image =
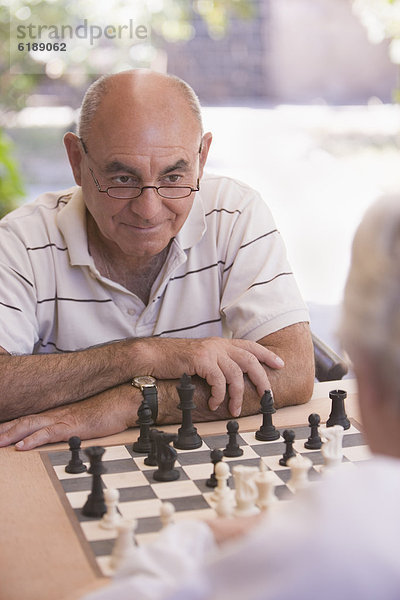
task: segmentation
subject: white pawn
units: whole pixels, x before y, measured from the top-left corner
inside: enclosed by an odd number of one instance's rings
[[[105,503],[107,508],[107,512],[103,516],[99,524],[103,528],[108,529],[112,529],[116,528],[121,519],[121,515],[117,512],[117,507],[119,499],[119,490],[110,488],[105,490],[104,493]]]
[[[308,486],[309,485],[308,472],[312,465],[312,461],[310,459],[299,454],[298,454],[288,460],[287,463],[291,471],[291,477],[287,484],[289,488],[296,492]]]
[[[333,425],[335,426],[325,428],[320,430],[320,435],[324,442],[321,450],[324,460],[324,467],[329,468],[337,467],[342,463],[343,457],[343,449],[342,445],[343,441],[344,429],[341,425]]]
[[[267,466],[261,458],[260,460],[260,466],[259,473],[255,477],[254,481],[258,489],[258,498],[256,504],[262,511],[269,509],[274,504],[279,501],[275,493],[275,486],[276,486],[274,474],[272,471],[267,470]]]
[[[112,552],[110,559],[110,567],[116,572],[122,573],[125,570],[129,571],[132,566],[132,562],[134,562],[138,549],[135,543],[134,536],[134,532],[137,526],[137,520],[121,520],[117,526],[118,534]]]
[[[255,481],[255,477],[258,472],[258,468],[244,465],[238,465],[233,468],[233,474],[235,482],[236,496],[236,501],[235,516],[249,516],[257,514],[261,511],[255,504],[258,496],[258,490]]]
[[[162,528],[164,528],[168,526],[169,525],[174,523],[174,519],[175,509],[174,505],[170,502],[162,502],[160,509],[160,519],[162,524]]]
[[[217,487],[212,497],[215,502],[215,509],[219,517],[228,517],[232,514],[233,508],[233,494],[229,487],[227,482],[229,478],[230,472],[228,464],[220,460],[215,466],[215,474],[217,481]]]

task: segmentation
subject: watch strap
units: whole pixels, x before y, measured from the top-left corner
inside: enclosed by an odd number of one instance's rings
[[[143,397],[147,404],[151,410],[153,422],[155,425],[157,420],[158,412],[158,394],[156,385],[147,387],[145,385],[142,390]]]

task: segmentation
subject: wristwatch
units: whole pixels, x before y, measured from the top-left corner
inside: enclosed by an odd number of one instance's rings
[[[155,424],[157,419],[158,411],[158,395],[156,381],[155,377],[149,376],[135,376],[132,381],[132,386],[139,388],[150,409],[151,409],[153,422]]]

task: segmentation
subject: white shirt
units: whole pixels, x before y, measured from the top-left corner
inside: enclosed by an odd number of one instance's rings
[[[0,345],[13,354],[45,353],[59,351],[74,351],[114,340],[135,337],[159,336],[192,338],[218,336],[257,340],[282,328],[308,319],[308,312],[302,300],[286,257],[284,245],[267,206],[256,192],[244,184],[229,178],[207,175],[201,180],[201,191],[197,193],[187,220],[172,242],[166,262],[153,285],[147,306],[134,294],[99,273],[88,251],[86,227],[86,211],[81,188],[73,188],[60,193],[49,193],[7,215],[0,223]]]
[[[309,487],[307,491],[291,501],[280,503],[277,511],[271,510],[258,529],[245,538],[221,551],[215,551],[208,527],[198,522],[196,532],[182,522],[167,529],[153,545],[141,550],[142,554],[131,568],[135,575],[118,580],[110,586],[87,596],[85,600],[362,600],[397,600],[400,596],[400,460],[376,457],[368,462],[337,471],[325,480]]]

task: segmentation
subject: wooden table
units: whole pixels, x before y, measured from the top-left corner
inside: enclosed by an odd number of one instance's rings
[[[0,542],[0,600],[76,600],[84,593],[101,586],[108,580],[96,576],[92,569],[50,480],[39,454],[39,450],[20,452],[13,447],[0,449],[0,512],[1,517]],[[278,427],[285,427],[307,423],[308,416],[312,411],[320,414],[322,423],[328,418],[330,410],[329,390],[344,389],[348,392],[346,407],[347,415],[359,420],[356,384],[354,380],[344,380],[339,382],[316,383],[311,401],[304,405],[279,409],[274,416],[274,424]],[[137,438],[137,430],[130,430],[120,434],[83,443],[82,446],[128,443]],[[224,432],[226,421],[197,424],[201,435]],[[260,426],[260,415],[240,419],[240,430],[255,431]],[[46,446],[45,449],[67,447],[62,443]],[[176,430],[176,426],[167,426],[164,430]]]

